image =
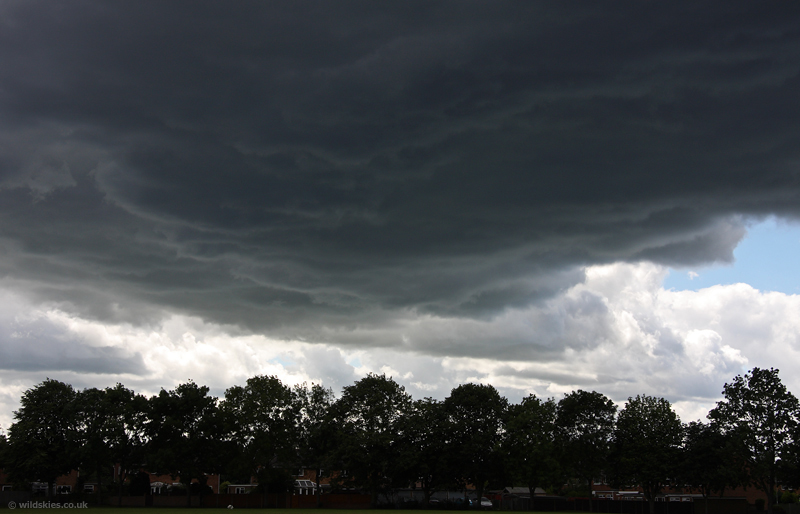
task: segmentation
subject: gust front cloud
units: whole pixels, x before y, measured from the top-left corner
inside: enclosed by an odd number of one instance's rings
[[[286,341],[234,331],[194,317],[172,315],[156,326],[145,327],[123,323],[115,324],[79,318],[61,311],[40,311],[16,297],[4,303],[7,312],[15,312],[17,327],[27,327],[29,338],[23,347],[35,347],[43,335],[32,333],[36,319],[66,345],[48,344],[46,337],[40,351],[27,353],[50,367],[30,368],[17,361],[0,375],[0,426],[7,427],[21,392],[49,376],[79,387],[106,387],[118,382],[148,396],[191,379],[208,386],[216,396],[258,374],[278,376],[285,384],[320,383],[337,393],[368,373],[385,373],[403,385],[416,399],[428,396],[444,399],[459,384],[470,382],[491,383],[514,403],[531,393],[546,399],[578,389],[601,391],[620,405],[630,396],[646,394],[669,398],[685,421],[703,418],[719,397],[723,384],[750,367],[776,366],[784,370],[800,367],[800,296],[758,291],[744,284],[717,286],[697,291],[673,291],[662,288],[667,269],[656,264],[615,264],[587,268],[585,281],[537,305],[509,311],[492,319],[419,317],[401,324],[370,330],[355,328],[327,337],[328,342]],[[97,353],[86,348],[102,348],[118,362],[96,362]],[[800,391],[800,382],[790,374],[785,378],[789,390]],[[2,340],[0,352],[23,354]],[[48,353],[74,356],[72,361],[60,362]]]
[[[798,120],[798,7],[781,2],[604,6],[503,2],[407,2],[393,7],[361,2],[328,5],[309,2],[216,4],[75,2],[67,10],[12,0],[2,5],[0,96],[0,267],[5,287],[36,302],[89,320],[149,327],[173,315],[194,317],[244,333],[265,334],[277,340],[340,345],[344,348],[407,348],[433,355],[549,359],[568,350],[592,351],[615,334],[606,318],[607,306],[590,293],[575,294],[554,314],[552,301],[586,281],[586,266],[643,261],[674,265],[730,261],[750,219],[771,214],[795,218],[800,204]],[[681,344],[664,331],[652,351],[677,352]]]
[[[103,341],[91,341],[77,335],[63,317],[35,309],[11,295],[5,294],[0,299],[2,310],[0,317],[0,368],[4,371],[39,372],[65,372],[104,375],[143,374],[147,371],[141,356],[138,352],[131,352],[121,347],[110,345]]]

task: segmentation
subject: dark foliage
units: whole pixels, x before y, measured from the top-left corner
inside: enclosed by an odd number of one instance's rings
[[[261,492],[282,493],[294,489],[294,470],[302,467],[324,473],[336,489],[357,488],[373,495],[373,504],[399,487],[421,487],[425,506],[436,489],[474,487],[479,497],[487,487],[509,486],[583,491],[592,480],[604,475],[620,486],[640,486],[651,503],[666,485],[692,488],[708,496],[738,485],[753,484],[769,494],[768,510],[773,507],[776,484],[800,485],[800,408],[797,400],[780,381],[777,370],[755,369],[725,385],[724,398],[709,415],[712,423],[693,422],[683,426],[667,400],[648,396],[631,397],[617,416],[615,404],[601,393],[578,390],[558,401],[529,396],[513,406],[492,386],[468,383],[454,388],[444,402],[429,398],[414,402],[402,386],[387,376],[370,374],[345,389],[339,399],[321,385],[288,387],[275,377],[259,376],[249,379],[244,387],[231,387],[222,402],[208,394],[208,388],[190,381],[148,399],[122,386],[76,392],[70,385],[48,379],[25,392],[7,434],[0,434],[0,465],[14,483],[49,482],[75,469],[101,483],[120,470],[117,491],[121,496],[126,476],[129,494],[149,494],[149,476],[144,470],[180,477],[183,487],[174,488],[173,494],[197,495],[207,492],[206,474],[222,472],[241,483],[256,477]]]

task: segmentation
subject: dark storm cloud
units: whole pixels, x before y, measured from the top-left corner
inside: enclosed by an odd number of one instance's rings
[[[581,266],[622,260],[685,264],[730,261],[748,216],[797,216],[800,203],[800,16],[794,4],[775,2],[690,3],[406,2],[392,6],[369,3],[74,2],[66,5],[25,1],[0,6],[0,221],[0,268],[7,286],[97,319],[146,323],[163,308],[282,337],[317,340],[360,327],[391,327],[395,321],[420,315],[485,318],[544,300],[582,280]]]
[[[106,346],[93,346],[75,336],[68,328],[41,315],[30,316],[17,306],[4,301],[4,312],[0,319],[0,369],[19,371],[51,371],[99,374],[143,373],[147,371],[141,356],[137,353],[130,353],[116,347]]]

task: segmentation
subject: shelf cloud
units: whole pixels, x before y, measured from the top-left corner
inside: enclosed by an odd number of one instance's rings
[[[317,3],[73,2],[68,7],[28,0],[4,2],[0,9],[0,270],[3,291],[32,310],[137,333],[160,333],[173,319],[191,319],[233,338],[263,337],[285,348],[314,348],[346,358],[358,352],[399,352],[414,359],[486,359],[499,377],[516,376],[513,387],[524,388],[523,377],[564,376],[558,365],[612,347],[630,356],[613,303],[589,287],[599,269],[663,267],[728,263],[751,223],[771,215],[795,221],[800,213],[800,7],[783,2],[670,2],[665,4],[510,2]],[[145,347],[128,350],[59,338],[48,324],[24,343],[11,337],[15,320],[5,317],[0,328],[2,365],[20,372],[49,371],[65,347],[70,358],[57,361],[77,374],[92,366],[109,375],[156,376]],[[748,362],[722,333],[708,334],[706,326],[639,327],[651,337],[650,358],[688,360],[715,385],[687,383],[707,398]],[[308,356],[306,375],[343,381],[359,375],[351,368],[323,369],[326,363]],[[421,392],[436,380],[410,371]],[[551,370],[522,368],[520,363],[552,363]],[[677,401],[693,397],[691,391],[668,389]]]

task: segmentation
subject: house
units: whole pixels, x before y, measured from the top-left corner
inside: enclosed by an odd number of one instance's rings
[[[142,470],[149,475],[151,487],[151,494],[165,494],[167,489],[176,486],[181,487],[185,486],[180,482],[180,476],[173,477],[170,475],[160,475]],[[218,474],[206,474],[205,477],[207,486],[209,486],[214,494],[219,493],[220,477]],[[199,483],[198,479],[192,479],[192,483]]]
[[[7,474],[0,469],[0,491],[10,491],[13,489],[13,485],[11,483]]]
[[[307,468],[303,467],[298,469],[293,474],[294,480],[294,488],[297,494],[302,495],[316,495],[317,469]],[[331,481],[347,477],[347,471],[338,471],[325,473],[324,470],[318,470],[322,472],[319,480],[320,486],[320,491],[322,494],[330,492],[332,488]]]
[[[69,473],[58,477],[54,484],[54,494],[58,495],[69,494],[79,492],[91,494],[97,492],[98,484],[94,482],[85,482],[81,480],[81,474],[79,470],[74,470]],[[180,484],[180,477],[173,478],[168,475],[160,475],[144,472],[149,475],[151,487],[151,494],[165,494],[167,488]],[[208,474],[205,481],[214,493],[218,493],[220,481],[218,474]],[[7,474],[0,470],[0,491],[9,491],[13,489],[13,485],[10,481]],[[31,482],[31,489],[34,494],[47,495],[47,484],[43,482]],[[118,483],[120,473],[119,466],[115,464],[113,472],[113,482]],[[193,479],[192,483],[197,483],[198,479]],[[133,478],[129,474],[126,478]]]
[[[225,491],[221,491],[224,493],[231,494],[248,494],[252,492],[257,488],[258,484],[256,483],[250,483],[248,484],[228,484]]]
[[[292,474],[294,481],[294,493],[300,495],[316,495],[316,487],[317,471],[314,469],[301,467],[295,470]],[[248,494],[254,491],[258,486],[256,477],[251,477],[250,483],[228,484],[225,492],[229,494]],[[331,491],[331,477],[322,475],[320,478],[320,492],[325,493]]]
[[[502,494],[507,495],[514,495],[520,497],[530,497],[530,489],[527,487],[506,487],[502,490]],[[543,496],[547,494],[544,489],[540,487],[536,487],[534,491],[534,496]]]
[[[591,489],[593,498],[604,498],[618,500],[644,501],[644,496],[641,488],[633,488],[624,490],[614,489],[604,481],[593,481]],[[694,501],[703,498],[702,492],[698,489],[687,487],[665,487],[657,501]],[[766,494],[754,487],[745,488],[740,486],[736,488],[726,488],[721,498],[736,499],[745,499],[749,504],[754,504],[757,499],[766,499]],[[709,498],[716,498],[720,497],[717,493]]]
[[[53,493],[57,495],[70,494],[77,492],[85,492],[90,493],[94,492],[97,486],[94,482],[84,483],[80,480],[81,476],[79,470],[74,470],[69,473],[58,477],[53,485]],[[46,495],[48,484],[44,482],[31,482],[31,491],[37,495]],[[0,490],[5,491],[9,491],[13,490],[13,484],[11,483],[7,474],[0,470]],[[80,484],[81,490],[77,491]]]

